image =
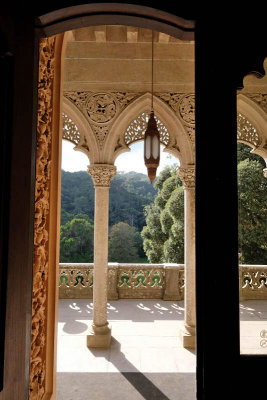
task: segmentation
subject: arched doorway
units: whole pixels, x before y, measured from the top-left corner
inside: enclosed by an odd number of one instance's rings
[[[59,97],[61,77],[60,72],[62,59],[61,52],[65,45],[62,34],[45,39],[41,39],[40,45],[39,84],[38,142],[37,147],[37,163],[36,206],[35,237],[34,285],[33,296],[33,323],[32,346],[31,375],[31,398],[40,398],[46,394],[54,392],[55,387],[54,370],[55,362],[55,339],[56,333],[55,322],[56,318],[55,301],[57,290],[57,267],[58,251],[57,242],[59,218],[59,179],[58,167],[61,135],[60,130],[60,101]],[[174,18],[161,12],[161,20],[166,20],[166,22],[150,19],[148,25],[143,17],[129,16],[122,15],[126,7],[119,5],[104,6],[105,11],[108,6],[110,16],[102,15],[101,5],[84,6],[84,11],[87,16],[83,18],[83,25],[94,25],[99,22],[106,23],[119,22],[128,25],[143,26],[160,29],[164,32],[170,32],[179,38],[193,38],[193,23]],[[108,152],[104,153],[92,150],[98,143],[83,133],[83,143],[78,143],[84,152],[90,153],[94,159],[95,166],[90,170],[97,182],[99,182],[99,168],[107,165],[109,178],[112,159],[109,160]],[[58,22],[58,16],[48,15],[40,18],[46,32],[51,34],[54,28],[57,32],[64,30],[66,21]],[[180,138],[171,140],[172,152],[177,151]],[[147,16],[149,9],[136,7],[134,11]],[[76,27],[80,20],[75,17],[70,19],[70,26]],[[191,166],[190,174],[192,175],[193,158],[191,149],[191,162],[186,162]],[[65,101],[67,109],[71,112],[71,104]],[[168,17],[172,18],[172,26],[168,27]],[[106,140],[105,147],[109,152],[111,147]],[[51,17],[56,19],[55,25],[51,23]],[[53,255],[49,247],[53,244]],[[103,228],[100,233],[103,240]],[[97,8],[100,15],[95,15]],[[48,341],[48,336],[54,340]],[[115,139],[110,136],[113,143]],[[153,16],[155,11],[151,10]],[[161,109],[165,107],[163,103]]]
[[[259,9],[239,10],[242,15],[233,13],[233,9],[225,7],[216,18],[211,18],[204,8],[198,19],[197,64],[197,128],[202,134],[197,144],[198,153],[197,162],[197,199],[200,200],[200,187],[202,192],[202,199],[197,206],[198,240],[197,257],[200,269],[198,298],[199,304],[199,368],[199,397],[204,391],[207,398],[225,398],[229,393],[229,387],[236,387],[245,398],[254,397],[255,385],[244,385],[242,381],[237,379],[236,370],[241,367],[240,377],[248,376],[248,370],[252,382],[263,381],[266,368],[266,360],[253,357],[240,357],[237,339],[238,326],[237,288],[233,282],[237,282],[236,271],[232,266],[236,264],[236,233],[231,221],[236,217],[234,211],[232,220],[224,211],[225,208],[231,209],[235,207],[236,188],[234,171],[236,166],[233,156],[236,144],[231,138],[235,138],[235,90],[242,85],[243,76],[250,71],[262,71],[262,60],[265,55],[264,36],[264,16]],[[18,22],[21,29],[13,36],[15,29],[9,26],[11,33],[8,37],[12,42],[11,47],[13,52],[13,37],[17,46],[15,53],[17,62],[14,76],[16,83],[14,96],[16,109],[13,119],[14,127],[13,131],[10,212],[10,233],[11,245],[9,260],[7,307],[9,317],[6,324],[6,379],[1,398],[17,398],[23,394],[26,399],[28,395],[27,379],[28,375],[31,302],[31,279],[32,229],[33,211],[30,206],[33,200],[31,189],[34,185],[34,168],[31,162],[34,158],[35,117],[36,111],[33,93],[35,91],[36,51],[34,47],[34,19],[16,17],[17,8],[13,8],[11,20],[15,27]],[[225,166],[225,150],[217,147],[215,155],[208,151],[214,138],[214,126],[218,138],[223,138],[229,152],[229,157]],[[232,263],[227,273],[227,296],[218,296],[225,259]],[[38,3],[31,5],[32,15],[38,16],[48,10],[55,10],[56,4],[51,5]],[[231,327],[223,325],[217,313],[211,314],[217,309],[227,308]],[[179,15],[179,4],[166,3],[166,8]],[[220,189],[225,179],[231,185],[226,194]],[[224,116],[218,125],[218,109],[224,110]],[[215,91],[220,89],[220,95],[213,101]],[[264,393],[264,388],[258,384],[257,391]],[[212,53],[212,63],[206,62]],[[210,303],[210,298],[216,298],[216,303]],[[215,205],[220,214],[215,216]],[[224,229],[230,235],[222,235]],[[209,241],[204,237],[208,231]],[[18,192],[20,202],[16,201]]]

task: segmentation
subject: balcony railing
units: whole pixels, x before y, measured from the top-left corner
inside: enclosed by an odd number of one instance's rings
[[[254,300],[258,299],[263,300],[267,299],[267,265],[240,265],[239,274],[240,295],[240,299],[243,300],[247,299]]]
[[[123,299],[149,299],[180,300],[184,299],[184,264],[134,264],[108,263],[108,300]],[[77,264],[59,264],[59,296],[61,299],[68,298],[84,298],[89,299],[93,297],[93,264]],[[239,265],[239,278],[240,300],[251,299],[267,299],[267,265]]]
[[[108,263],[108,300],[138,298],[173,300],[182,300],[184,297],[184,265],[176,264],[134,264]],[[61,299],[66,298],[93,298],[93,264],[59,264],[60,273],[59,280],[59,296]]]

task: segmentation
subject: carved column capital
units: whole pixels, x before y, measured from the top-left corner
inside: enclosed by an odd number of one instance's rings
[[[91,176],[93,180],[94,184],[94,186],[109,187],[111,182],[111,181],[116,174],[116,172],[117,168],[115,166],[106,164],[95,164],[88,167],[88,172]]]
[[[191,167],[183,168],[179,168],[177,169],[177,173],[178,177],[182,180],[184,188],[187,189],[195,189],[195,166],[189,166]]]

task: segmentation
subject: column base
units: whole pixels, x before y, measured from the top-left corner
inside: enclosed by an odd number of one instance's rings
[[[195,349],[196,347],[196,331],[194,327],[183,327],[185,328],[181,330],[180,335],[182,342],[184,348],[191,349]]]
[[[96,327],[92,324],[91,328],[88,335],[87,336],[87,347],[90,348],[108,348],[110,347],[111,339],[111,327],[107,325],[102,327]]]

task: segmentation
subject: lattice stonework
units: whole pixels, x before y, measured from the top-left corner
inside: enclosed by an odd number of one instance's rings
[[[126,145],[129,145],[134,142],[145,139],[144,138],[145,132],[147,127],[147,123],[149,119],[149,113],[145,112],[144,112],[131,122],[126,131],[124,136]],[[155,116],[155,117],[160,135],[160,142],[166,146],[169,144],[170,136],[168,131],[165,125]]]
[[[62,113],[62,118],[63,134],[62,138],[71,142],[75,144],[76,145],[78,145],[80,141],[80,133],[77,126],[76,125],[65,113]]]
[[[240,113],[238,113],[237,118],[237,139],[241,141],[244,141],[249,143],[255,147],[258,147],[260,144],[260,139],[259,135],[254,127],[247,119],[247,118]]]

